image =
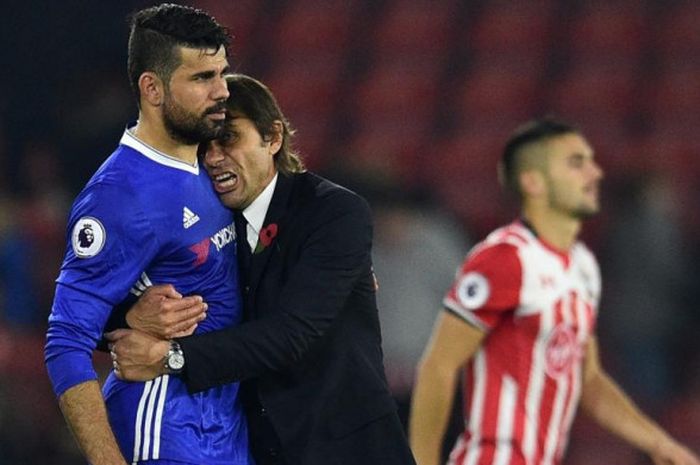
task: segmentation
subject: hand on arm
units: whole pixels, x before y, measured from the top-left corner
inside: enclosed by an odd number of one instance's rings
[[[198,296],[182,297],[172,285],[155,285],[146,290],[139,300],[128,312],[126,318],[127,322],[132,329],[121,329],[105,334],[105,338],[109,341],[110,352],[114,361],[115,375],[121,379],[132,381],[147,381],[166,373],[164,365],[164,358],[169,349],[168,339],[187,336],[192,334],[200,321],[206,317],[207,304]]]
[[[463,366],[477,351],[484,337],[485,333],[450,312],[443,311],[438,318],[429,343],[423,355],[418,368],[416,383],[413,392],[409,429],[410,444],[418,465],[438,465],[440,458],[441,448],[450,413],[459,375]]]
[[[603,427],[649,455],[656,465],[700,465],[700,459],[689,450],[670,437],[662,428],[641,412],[638,408],[616,383],[605,373],[600,364],[597,340],[593,337],[588,344],[585,363],[583,391],[581,401],[581,408]]]
[[[87,381],[70,388],[61,395],[59,403],[65,419],[81,449],[90,463],[96,465],[126,465],[126,461],[122,455],[108,421],[105,405],[98,383],[94,381]]]
[[[207,305],[200,296],[194,296],[182,297],[173,286],[169,285],[156,285],[147,289],[132,308],[127,312],[126,319],[129,327],[152,335],[162,339],[168,339],[187,336],[192,334],[196,328],[198,323],[206,317]]]
[[[133,330],[120,329],[106,334],[105,338],[109,341],[110,352],[115,363],[115,375],[120,379],[132,381],[147,381],[166,373],[164,359],[170,348],[170,343],[165,340],[159,339],[145,332]]]

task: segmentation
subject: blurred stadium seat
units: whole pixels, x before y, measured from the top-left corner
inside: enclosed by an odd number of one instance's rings
[[[620,2],[612,2],[585,3],[582,9],[576,12],[567,30],[567,43],[569,51],[574,61],[587,60],[593,58],[609,57],[618,60],[636,60],[645,50],[646,43],[649,36],[648,26],[650,22],[645,3],[628,1]]]
[[[343,51],[351,39],[354,16],[363,2],[355,0],[300,0],[302,1],[289,2],[280,18],[268,32],[271,36],[273,44],[277,45],[276,52],[285,55],[294,54],[302,57],[308,54],[312,55],[329,53],[336,54]]]
[[[462,37],[465,45],[475,54],[515,54],[522,53],[538,55],[547,53],[551,44],[552,22],[554,11],[555,2],[487,2],[472,28],[466,29]]]
[[[439,8],[435,8],[435,3],[427,0],[391,1],[377,25],[373,45],[378,61],[400,57],[428,55],[444,57],[450,50],[453,44],[454,14],[456,7],[456,1],[445,1],[441,3]]]
[[[653,46],[655,51],[658,55],[662,65],[668,68],[681,67],[692,65],[696,68],[700,65],[700,56],[698,52],[700,48],[700,29],[698,25],[700,21],[700,3],[691,0],[676,2],[662,8],[658,20],[657,32]]]

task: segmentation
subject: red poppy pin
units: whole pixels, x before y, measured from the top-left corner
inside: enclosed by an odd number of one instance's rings
[[[278,232],[278,226],[276,223],[272,223],[261,229],[257,246],[256,247],[254,253],[259,253],[266,249],[272,242],[276,236]]]

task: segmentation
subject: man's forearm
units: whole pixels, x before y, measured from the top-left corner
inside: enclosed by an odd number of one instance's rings
[[[59,399],[60,406],[67,423],[80,447],[89,462],[94,465],[126,465],[126,461],[122,455],[109,424],[104,401],[98,383],[94,381],[89,381],[74,386],[66,391]]]
[[[410,445],[418,465],[439,465],[443,440],[450,414],[457,382],[458,372],[452,370],[444,371],[428,363],[422,363],[419,369],[413,395],[409,428]]]
[[[604,428],[643,451],[648,453],[652,452],[658,441],[667,438],[666,433],[654,422],[640,411],[637,407],[615,382],[605,373],[601,371],[585,384],[582,395],[581,404],[582,409]]]

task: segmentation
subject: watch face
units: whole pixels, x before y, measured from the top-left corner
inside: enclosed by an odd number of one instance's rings
[[[174,352],[169,355],[168,360],[168,365],[171,370],[181,370],[184,366],[185,361],[182,353]]]

